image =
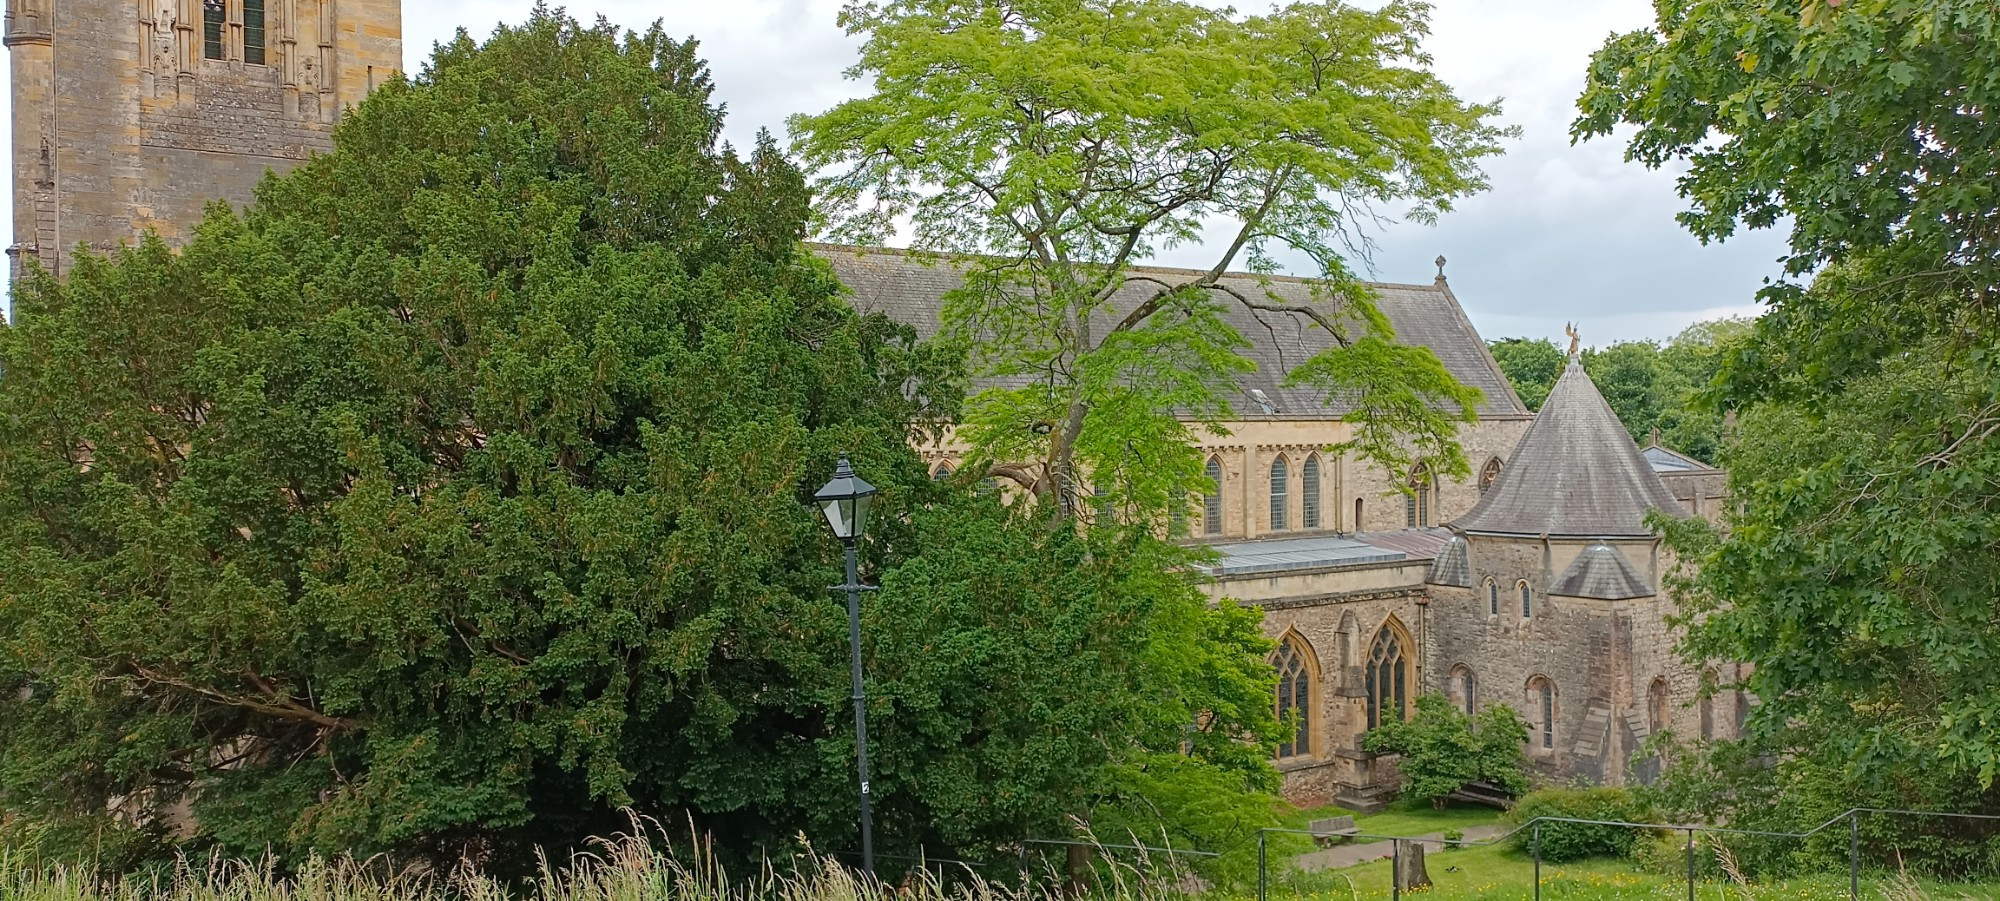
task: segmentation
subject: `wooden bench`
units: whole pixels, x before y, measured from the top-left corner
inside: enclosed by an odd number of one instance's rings
[[[1353,816],[1342,816],[1333,818],[1313,820],[1309,823],[1308,830],[1315,842],[1323,847],[1344,843],[1360,833]]]

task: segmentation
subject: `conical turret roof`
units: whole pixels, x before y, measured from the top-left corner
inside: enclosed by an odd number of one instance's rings
[[[1685,512],[1642,453],[1578,362],[1571,361],[1558,380],[1498,478],[1473,509],[1450,524],[1456,529],[1473,533],[1601,538],[1646,536],[1653,533],[1643,524],[1646,513],[1654,508],[1679,516]]]

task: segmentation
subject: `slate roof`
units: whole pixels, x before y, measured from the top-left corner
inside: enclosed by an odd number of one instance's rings
[[[1612,600],[1619,600],[1651,596],[1654,592],[1646,580],[1617,549],[1598,542],[1586,548],[1550,585],[1547,593],[1560,596]]]
[[[1542,535],[1589,538],[1651,535],[1643,520],[1651,508],[1682,516],[1684,511],[1577,362],[1569,363],[1494,484],[1471,510],[1450,524],[1455,530],[1474,533],[1535,536]]]
[[[1655,443],[1643,449],[1642,454],[1653,469],[1661,473],[1715,471],[1715,469],[1691,457]]]
[[[1429,347],[1461,382],[1479,389],[1485,397],[1477,412],[1484,417],[1519,417],[1528,413],[1442,279],[1430,286],[1372,283],[1379,309],[1389,318],[1400,341]],[[935,255],[895,249],[816,244],[811,248],[830,263],[839,278],[852,292],[851,303],[864,312],[879,311],[914,328],[924,337],[937,333],[942,296],[963,283],[962,269]],[[1238,303],[1227,303],[1224,318],[1253,344],[1245,352],[1259,367],[1239,380],[1243,394],[1230,400],[1238,419],[1315,419],[1344,415],[1350,409],[1337,398],[1328,404],[1308,389],[1286,388],[1281,384],[1288,369],[1333,344],[1329,335],[1298,317],[1267,313],[1261,321]],[[1312,302],[1308,280],[1272,275],[1267,289],[1251,274],[1231,273],[1221,283],[1251,297],[1263,297],[1268,289],[1288,304]],[[1111,301],[1112,308],[1129,310],[1158,285],[1131,282]],[[1172,283],[1189,281],[1203,274],[1194,270],[1136,266],[1133,271]],[[1267,414],[1251,391],[1261,391],[1277,409]]]
[[[1464,537],[1454,536],[1435,557],[1425,581],[1429,584],[1472,588],[1468,545]]]
[[[1272,537],[1218,544],[1211,546],[1222,557],[1217,565],[1201,568],[1211,574],[1275,573],[1294,570],[1427,560],[1451,544],[1452,536],[1443,529],[1430,528],[1352,535],[1320,535],[1297,537]]]

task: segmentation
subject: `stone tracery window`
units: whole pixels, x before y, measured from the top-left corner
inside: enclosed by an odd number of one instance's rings
[[[1533,614],[1533,592],[1527,580],[1521,580],[1516,583],[1520,599],[1521,613],[1522,618],[1531,618]]]
[[[1307,659],[1309,652],[1296,637],[1289,637],[1280,644],[1273,661],[1279,677],[1276,689],[1275,708],[1277,716],[1282,720],[1289,716],[1294,718],[1296,732],[1279,745],[1278,754],[1280,758],[1309,754],[1311,750],[1312,702],[1312,681]]]
[[[1289,471],[1286,459],[1281,455],[1272,461],[1269,474],[1270,486],[1270,511],[1269,522],[1271,531],[1283,531],[1288,529]]]
[[[1481,495],[1485,494],[1497,480],[1501,470],[1502,464],[1498,457],[1494,457],[1489,460],[1482,469],[1478,485]]]
[[[1406,515],[1406,524],[1408,528],[1429,527],[1432,523],[1432,509],[1436,492],[1436,485],[1426,465],[1419,463],[1412,470],[1408,484],[1408,492],[1405,497]]]
[[[1389,716],[1401,721],[1406,712],[1413,659],[1407,649],[1400,632],[1390,623],[1384,623],[1371,644],[1365,668],[1365,691],[1367,703],[1367,724],[1370,729],[1377,727]]]
[[[943,480],[947,479],[952,475],[954,471],[953,467],[949,461],[945,461],[940,463],[933,474],[933,480]]]
[[[1210,456],[1203,473],[1214,485],[1213,490],[1204,496],[1204,535],[1220,535],[1223,527],[1222,504],[1222,491],[1223,473],[1218,457]]]
[[[1307,457],[1302,467],[1301,486],[1303,529],[1318,529],[1321,525],[1320,486],[1321,478],[1319,456],[1315,453]]]

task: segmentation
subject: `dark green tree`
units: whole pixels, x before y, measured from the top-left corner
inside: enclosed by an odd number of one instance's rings
[[[841,302],[829,270],[800,248],[809,208],[803,177],[764,141],[746,158],[716,145],[721,119],[694,45],[537,12],[526,25],[443,45],[420,75],[386,84],[341,122],[334,151],[263,187],[242,218],[218,207],[177,253],[153,239],[107,259],[81,255],[64,281],[37,274],[17,289],[17,320],[0,338],[0,827],[59,856],[92,856],[113,867],[171,850],[379,853],[449,862],[469,853],[502,870],[532,867],[531,846],[568,847],[627,826],[621,806],[706,831],[729,856],[785,851],[801,832],[827,851],[852,847],[854,792],[844,609],[832,594],[840,552],[806,499],[844,450],[882,491],[866,564],[885,589],[868,600],[867,629],[886,844],[976,854],[1132,790],[1123,768],[1183,746],[1185,725],[1213,715],[1190,760],[1252,791],[1268,788],[1269,678],[1253,615],[1204,603],[1169,546],[1113,533],[1092,540],[1009,525],[994,501],[929,481],[908,439],[954,414],[959,360]]]
[[[2000,534],[2000,367],[2000,293],[1999,147],[1988,111],[2000,97],[2000,11],[1979,0],[1810,0],[1798,6],[1726,0],[1712,4],[1660,3],[1655,27],[1612,38],[1594,57],[1573,132],[1590,139],[1630,125],[1628,154],[1646,165],[1689,164],[1678,185],[1692,206],[1680,220],[1704,241],[1790,221],[1789,277],[1763,291],[1768,308],[1747,340],[1727,351],[1710,402],[1741,411],[1742,432],[1727,454],[1737,512],[1726,538],[1680,523],[1668,535],[1681,557],[1700,567],[1681,587],[1692,655],[1754,663],[1753,760],[1805,761],[1828,797],[1899,798],[1899,805],[2000,809],[2000,694],[1994,681],[2000,644],[1992,600],[2000,591],[1993,535]]]

